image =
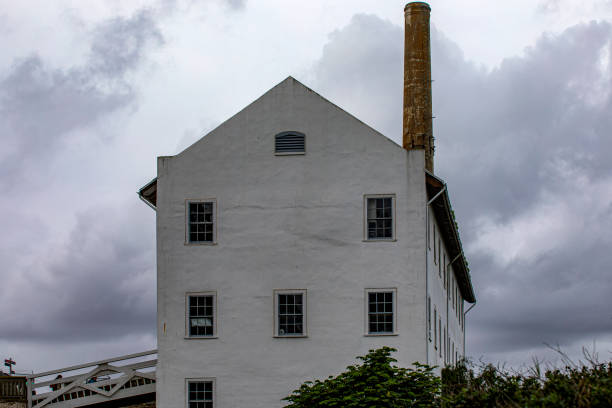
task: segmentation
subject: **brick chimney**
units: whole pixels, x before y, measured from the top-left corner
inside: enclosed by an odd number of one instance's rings
[[[404,72],[403,125],[403,147],[408,150],[423,149],[425,154],[425,168],[433,173],[433,165],[434,147],[432,125],[431,57],[430,52],[430,6],[423,2],[410,2],[405,7],[405,39]]]

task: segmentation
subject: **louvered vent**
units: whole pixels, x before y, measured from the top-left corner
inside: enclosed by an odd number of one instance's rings
[[[305,154],[305,134],[298,132],[283,132],[275,135],[275,154]]]

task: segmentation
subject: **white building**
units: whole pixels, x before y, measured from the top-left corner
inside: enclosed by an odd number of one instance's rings
[[[419,2],[406,7],[407,31],[406,72],[422,71],[426,78],[406,76],[404,149],[290,76],[179,155],[158,158],[158,177],[141,189],[139,195],[157,211],[158,324],[157,407],[281,407],[281,400],[304,381],[336,374],[371,349],[386,345],[399,349],[395,356],[402,367],[418,362],[441,365],[453,362],[464,354],[464,302],[476,302],[444,183],[433,175],[433,148],[429,77],[429,7]],[[414,47],[423,34],[428,36],[423,50]],[[411,81],[428,84],[421,89],[411,88]],[[427,54],[427,58],[410,58],[415,51]],[[414,63],[427,65],[424,70],[415,69]]]

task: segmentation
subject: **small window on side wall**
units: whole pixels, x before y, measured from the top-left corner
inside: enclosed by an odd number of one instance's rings
[[[205,378],[203,379],[186,379],[186,391],[187,395],[186,400],[187,404],[187,408],[213,408],[215,405],[215,378]]]
[[[397,291],[394,287],[389,289],[366,289],[366,335],[393,335],[397,333],[396,323],[397,319],[396,312],[396,297]]]
[[[305,155],[305,136],[303,133],[294,131],[289,131],[287,132],[282,132],[276,135],[275,136],[275,155]]]
[[[216,210],[217,204],[215,199],[209,199],[205,200],[187,200],[186,203],[186,244],[214,244],[216,241]]]
[[[391,241],[395,240],[395,195],[364,195],[365,225],[364,232],[366,241]]]
[[[291,290],[274,290],[275,316],[275,337],[303,337],[307,336],[307,325],[306,316],[307,306],[306,289],[295,289]]]
[[[212,291],[210,292],[187,293],[186,298],[186,336],[190,338],[215,338],[217,334],[216,299],[216,292]]]

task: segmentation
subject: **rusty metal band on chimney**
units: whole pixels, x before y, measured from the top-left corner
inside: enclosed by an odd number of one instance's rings
[[[408,150],[423,149],[425,154],[425,168],[433,173],[433,162],[434,148],[432,124],[431,58],[430,47],[430,8],[427,3],[419,2],[412,2],[405,6],[405,38],[404,71],[403,129],[403,147]]]

